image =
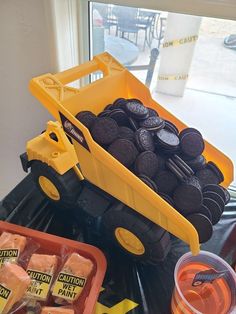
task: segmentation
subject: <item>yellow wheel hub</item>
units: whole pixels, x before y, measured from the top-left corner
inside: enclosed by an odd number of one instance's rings
[[[39,179],[39,184],[41,188],[46,195],[53,200],[58,200],[60,199],[60,195],[58,190],[54,184],[48,178],[44,176],[40,176]]]
[[[131,253],[135,254],[136,255],[140,255],[144,254],[145,250],[144,246],[137,236],[125,228],[119,227],[115,229],[115,236],[121,246]]]

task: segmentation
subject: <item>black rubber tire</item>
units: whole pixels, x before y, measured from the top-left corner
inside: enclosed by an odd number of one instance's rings
[[[31,163],[31,172],[34,180],[39,189],[44,196],[51,202],[58,205],[62,208],[69,208],[73,207],[76,203],[81,186],[80,185],[80,181],[73,169],[68,170],[65,174],[61,175],[56,172],[53,168],[49,166],[46,163],[36,160]],[[54,184],[58,191],[60,195],[60,200],[54,200],[44,193],[39,183],[39,176],[44,176],[50,180]]]
[[[122,251],[137,261],[139,261],[145,264],[156,264],[161,261],[164,260],[170,249],[170,237],[169,233],[162,228],[138,213],[121,203],[117,206],[109,210],[103,214],[102,219],[102,226],[107,237],[109,239]],[[145,253],[141,255],[137,255],[128,251],[122,246],[120,244],[116,238],[115,231],[119,227],[124,228],[135,234],[142,243],[145,249]]]

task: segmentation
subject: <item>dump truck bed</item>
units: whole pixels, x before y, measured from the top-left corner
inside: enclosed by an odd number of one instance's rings
[[[113,196],[131,208],[189,244],[193,254],[199,253],[199,238],[196,230],[189,221],[185,219],[182,215],[146,185],[128,169],[113,157],[93,140],[88,129],[81,123],[75,117],[78,112],[85,110],[89,110],[96,114],[102,111],[106,105],[121,97],[126,98],[139,98],[146,106],[157,110],[160,116],[171,121],[181,130],[187,126],[159,104],[153,100],[149,90],[126,69],[107,53],[104,53],[97,56],[91,61],[75,68],[53,75],[47,74],[34,78],[30,83],[30,89],[32,93],[62,125],[65,131],[72,139],[77,155],[82,173],[86,179]],[[224,181],[222,184],[225,188],[233,181],[233,165],[230,159],[216,148],[205,140],[205,146],[204,155],[207,160],[212,160],[217,164],[224,174]],[[100,69],[104,73],[104,77],[94,82],[79,89],[69,87],[67,84]]]

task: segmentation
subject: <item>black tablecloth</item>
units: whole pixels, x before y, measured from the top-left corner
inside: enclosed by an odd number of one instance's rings
[[[60,209],[54,207],[42,196],[33,183],[30,174],[22,182],[4,198],[0,204],[0,216],[2,220],[32,228],[46,232],[92,244],[100,247],[106,256],[108,263],[108,267],[102,290],[100,294],[97,306],[96,314],[123,314],[127,313],[140,314],[166,314],[170,313],[170,304],[171,296],[174,284],[173,278],[174,268],[179,257],[189,250],[188,246],[178,239],[172,237],[172,247],[166,259],[155,266],[147,266],[136,263],[121,254],[113,247],[112,247],[102,235],[99,222],[99,217],[94,218],[82,213],[76,209],[66,212]],[[201,246],[201,248],[219,255],[232,265],[236,262],[236,203],[231,201],[228,205],[220,221],[214,228],[214,232],[211,240]]]

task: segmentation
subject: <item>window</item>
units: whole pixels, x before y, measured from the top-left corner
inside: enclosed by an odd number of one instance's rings
[[[79,63],[86,61],[94,55],[105,50],[109,51],[125,66],[144,83],[149,86],[154,98],[177,116],[188,124],[199,128],[207,139],[224,152],[236,163],[236,149],[233,143],[236,136],[236,131],[234,119],[236,115],[235,68],[236,50],[231,46],[234,38],[229,36],[236,34],[236,22],[232,20],[236,18],[235,2],[231,0],[220,1],[216,0],[205,1],[201,0],[175,1],[155,1],[109,0],[97,1],[79,0],[67,0],[77,4],[78,42],[77,50]],[[161,93],[159,89],[162,83],[160,77],[164,73],[160,71],[162,66],[171,62],[163,62],[165,53],[172,48],[162,48],[163,43],[168,42],[167,29],[170,24],[170,17],[173,12],[188,14],[194,14],[188,17],[199,20],[199,30],[192,34],[192,44],[180,45],[175,48],[175,52],[189,45],[194,46],[187,71],[168,74],[178,74],[178,78],[186,79],[182,85],[184,93],[182,97]],[[176,82],[170,79],[164,81],[169,92]],[[101,73],[92,76],[93,80],[101,78]],[[172,39],[182,40],[186,37],[173,36]],[[158,49],[158,55],[155,55],[154,49]],[[175,29],[172,25],[172,30],[178,29],[178,24]],[[151,51],[153,58],[151,63]],[[129,24],[129,21],[136,21]],[[173,59],[172,54],[169,60]],[[181,84],[181,80],[177,84]]]
[[[236,137],[235,119],[236,115],[236,35],[236,21],[204,17],[200,18],[195,17],[199,24],[199,31],[186,39],[194,42],[195,48],[190,59],[185,88],[184,97],[179,97],[168,95],[168,91],[164,94],[156,91],[156,86],[160,85],[160,65],[167,60],[163,55],[168,48],[163,49],[163,42],[168,42],[165,38],[167,23],[171,22],[167,12],[147,9],[119,6],[110,3],[106,4],[93,1],[89,5],[90,23],[90,57],[107,50],[144,83],[148,85],[153,93],[153,97],[188,124],[200,129],[206,138],[230,157],[236,165],[236,148],[232,143]],[[161,52],[155,56],[154,62],[150,64],[151,52],[156,48]],[[167,90],[172,90],[175,83],[167,78],[166,82]],[[176,53],[191,44],[187,43],[181,47],[176,46]],[[186,16],[178,16],[180,23]],[[174,53],[169,56],[174,59]],[[152,72],[147,73],[150,67]],[[208,121],[212,121],[210,127]],[[97,76],[92,79],[100,78]]]

